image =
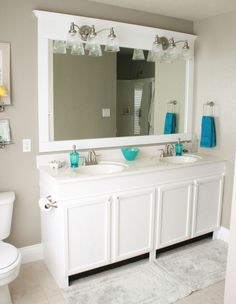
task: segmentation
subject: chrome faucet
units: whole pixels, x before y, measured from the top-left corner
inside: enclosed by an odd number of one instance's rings
[[[159,153],[160,152],[159,156],[160,158],[173,156],[174,154],[175,148],[173,144],[166,144],[164,148],[158,149]]]
[[[165,146],[164,153],[164,157],[169,157],[174,155],[174,152],[175,148],[173,144],[168,144]]]
[[[96,165],[97,163],[97,156],[94,150],[90,150],[89,149],[88,154],[85,164],[88,165]]]

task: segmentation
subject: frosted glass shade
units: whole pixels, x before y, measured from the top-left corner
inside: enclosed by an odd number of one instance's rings
[[[102,56],[102,52],[100,44],[91,44],[89,48],[89,56],[97,57]]]
[[[76,41],[72,46],[71,50],[71,54],[74,55],[81,55],[79,56],[85,55],[85,52],[83,44],[81,41]]]
[[[53,52],[57,54],[66,54],[66,42],[61,40],[55,40],[53,46]]]
[[[134,49],[133,53],[132,60],[145,60],[145,58],[144,53],[142,49]]]
[[[120,50],[119,45],[119,43],[117,37],[110,37],[108,36],[105,48],[106,53],[107,52],[118,52]]]

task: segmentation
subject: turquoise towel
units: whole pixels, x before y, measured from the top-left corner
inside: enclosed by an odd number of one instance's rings
[[[216,145],[216,137],[215,122],[214,117],[210,116],[203,116],[202,119],[201,132],[201,136],[200,147],[209,148],[215,147]]]
[[[176,114],[171,112],[167,112],[166,114],[165,121],[164,130],[164,134],[175,134],[176,132]]]

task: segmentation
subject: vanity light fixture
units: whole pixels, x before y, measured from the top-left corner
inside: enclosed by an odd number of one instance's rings
[[[191,59],[191,52],[188,41],[187,40],[185,41],[181,40],[179,41],[175,41],[174,38],[169,39],[169,40],[165,37],[160,37],[156,35],[153,43],[151,51],[149,51],[147,61],[168,62],[175,60],[179,57],[181,57],[186,60]],[[177,44],[181,44],[182,43],[183,44],[182,48],[178,47]]]
[[[6,87],[4,85],[0,85],[0,112],[3,112],[4,110],[4,102],[2,101],[1,100],[2,97],[6,97],[8,96],[8,92]]]
[[[99,43],[98,36],[101,32],[106,31],[110,31],[107,37],[106,45],[104,50],[107,52],[117,52],[120,50],[118,40],[113,28],[107,29],[107,28],[96,31],[94,25],[90,26],[84,25],[80,27],[73,22],[72,22],[69,29],[68,33],[67,40],[64,44],[64,48],[61,53],[66,52],[66,49],[71,49],[71,54],[78,55],[85,55],[85,50],[88,50],[90,56],[98,57],[103,55],[102,54],[101,44]],[[54,43],[54,52],[55,50],[55,41]],[[85,43],[85,48],[84,46]]]

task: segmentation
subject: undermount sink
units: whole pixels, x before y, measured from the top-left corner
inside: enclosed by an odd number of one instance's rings
[[[184,155],[182,156],[175,156],[165,157],[161,159],[161,161],[166,163],[173,164],[180,164],[193,163],[198,161],[202,158],[200,156],[194,155]]]
[[[94,176],[97,175],[110,174],[117,173],[122,171],[129,166],[126,165],[121,163],[103,162],[105,163],[100,163],[95,165],[83,166],[76,169],[76,173],[81,174],[90,175]]]

